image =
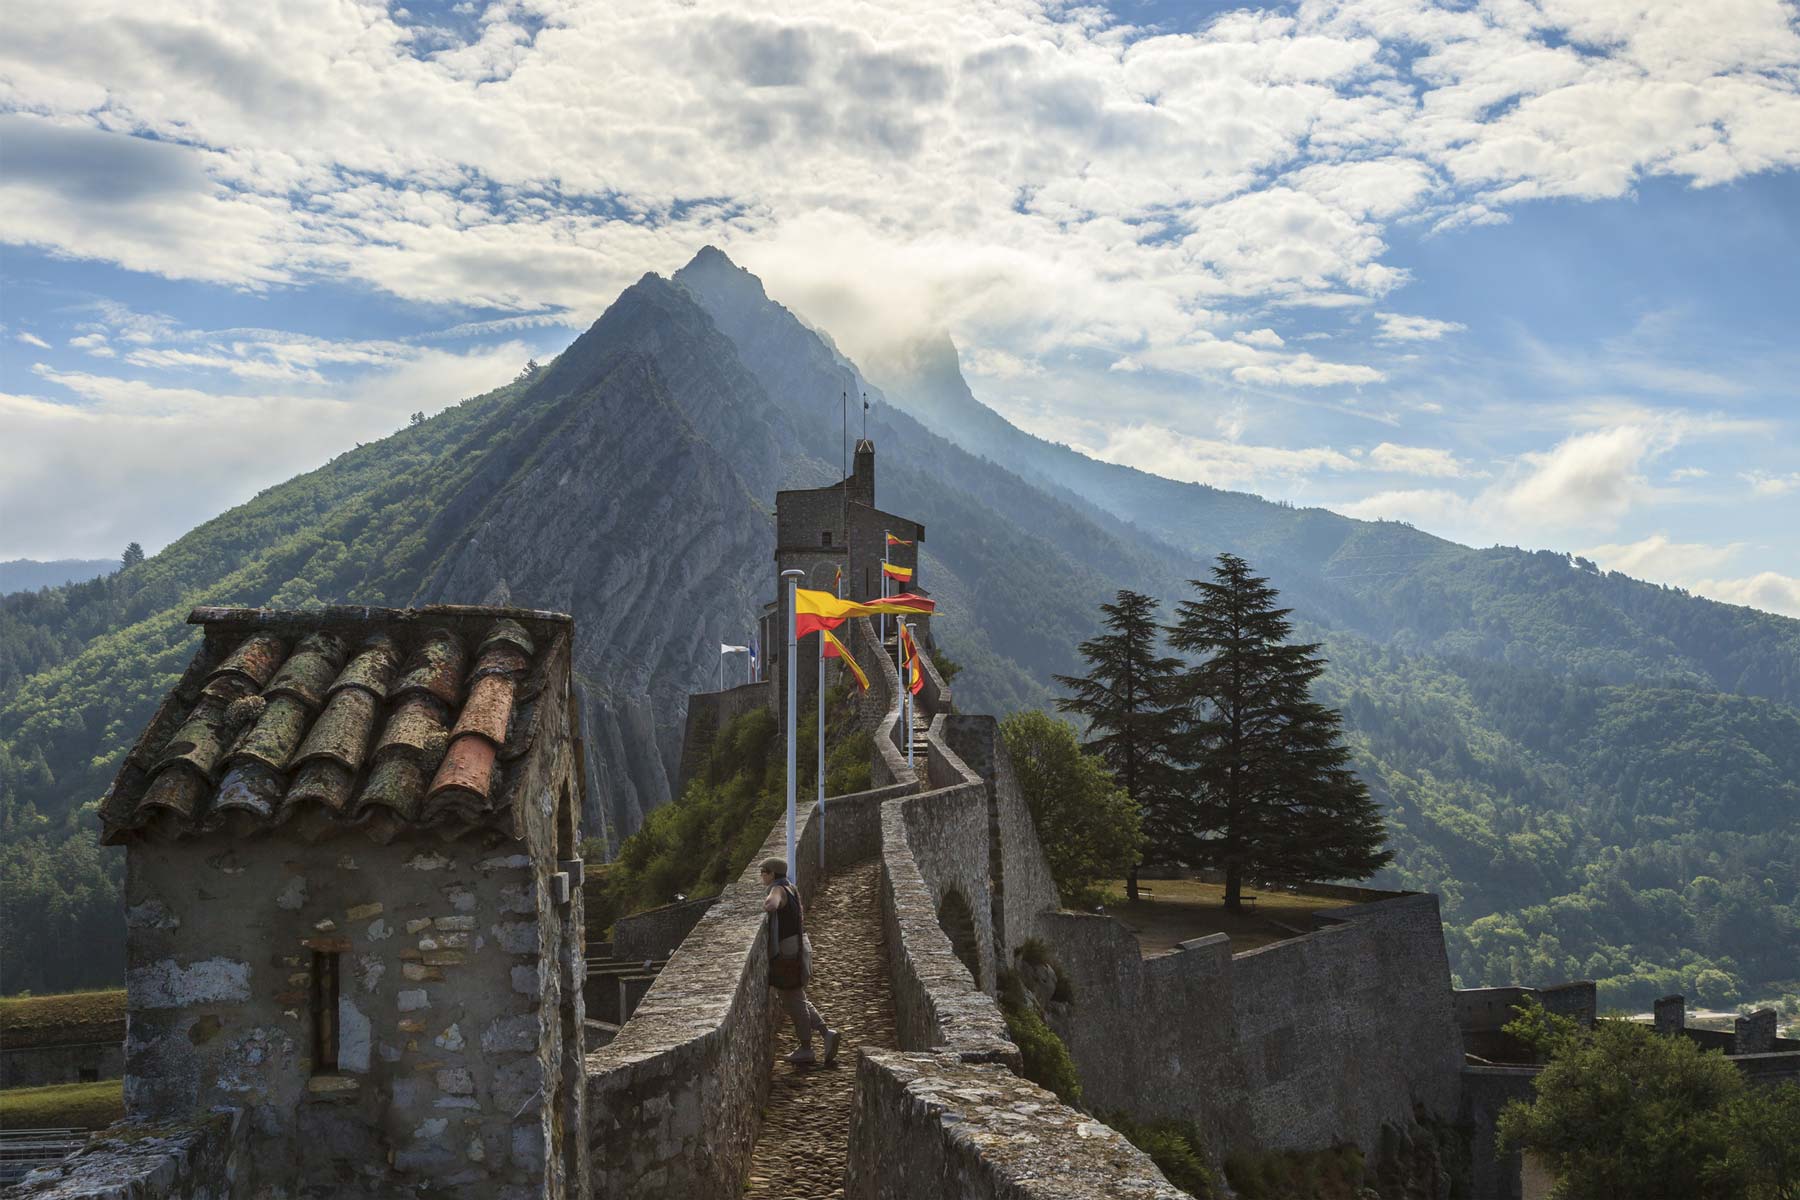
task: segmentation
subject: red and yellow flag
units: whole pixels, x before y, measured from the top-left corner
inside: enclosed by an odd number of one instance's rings
[[[883,574],[887,577],[902,581],[909,581],[914,573],[912,568],[904,567],[897,564],[884,562],[881,569]]]
[[[910,540],[901,539],[889,532],[886,536],[886,544],[890,546],[903,545],[911,546],[914,543]]]
[[[839,639],[827,629],[821,629],[822,645],[822,656],[826,658],[840,658],[855,678],[861,691],[867,692],[869,685],[868,677]]]
[[[916,695],[923,688],[924,678],[917,646],[910,626],[903,626],[901,631],[904,673],[904,684],[908,691]]]
[[[834,628],[850,617],[895,613],[929,614],[935,610],[935,601],[908,593],[904,593],[869,602],[858,602],[837,597],[828,592],[810,589],[796,589],[795,614],[797,636],[801,637],[816,631]]]

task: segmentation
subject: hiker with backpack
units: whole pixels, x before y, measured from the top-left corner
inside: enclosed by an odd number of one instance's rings
[[[811,946],[804,929],[804,911],[798,892],[788,877],[787,863],[781,858],[766,859],[760,872],[762,884],[768,889],[763,905],[765,912],[771,914],[769,982],[777,991],[782,1005],[793,1024],[798,1048],[786,1057],[791,1064],[808,1065],[817,1062],[812,1047],[812,1035],[815,1029],[824,1036],[824,1065],[834,1064],[841,1033],[828,1027],[820,1014],[807,998],[805,987],[811,976]]]

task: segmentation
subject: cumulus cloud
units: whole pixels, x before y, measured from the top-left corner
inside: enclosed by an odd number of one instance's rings
[[[1382,442],[1370,451],[1367,460],[1372,469],[1395,473],[1428,476],[1454,477],[1469,473],[1468,466],[1446,449],[1408,446]]]
[[[1181,32],[1141,28],[1099,10],[1032,1],[947,8],[800,0],[777,15],[712,0],[685,5],[497,0],[425,19],[373,4],[330,6],[297,19],[279,6],[244,6],[226,36],[170,0],[73,0],[13,12],[0,62],[9,171],[0,183],[0,226],[6,239],[166,276],[264,288],[325,275],[359,281],[409,300],[590,313],[646,267],[669,270],[708,240],[722,244],[856,352],[894,327],[946,322],[970,345],[1031,363],[1051,346],[1089,347],[1150,366],[1248,309],[1367,307],[1406,282],[1383,237],[1394,222],[1481,223],[1534,196],[1623,196],[1644,176],[1667,175],[1705,186],[1800,162],[1800,38],[1781,0],[1741,0],[1726,21],[1695,5],[1492,5],[1451,11],[1422,0],[1304,0],[1290,13],[1228,11]],[[1233,341],[1250,359],[1203,353],[1161,368],[1262,386],[1341,387],[1380,381],[1374,367],[1291,356],[1255,334]],[[1382,337],[1417,343],[1455,331],[1456,323],[1383,312]]]
[[[1705,573],[1716,571],[1736,556],[1742,548],[1741,542],[1718,546],[1701,543],[1682,543],[1671,540],[1666,534],[1658,533],[1632,543],[1595,545],[1580,552],[1604,568],[1655,581],[1686,583]]]
[[[133,539],[154,550],[187,530],[198,514],[214,513],[247,499],[257,491],[324,462],[354,443],[391,433],[420,407],[429,411],[507,381],[528,355],[520,343],[511,342],[463,354],[428,347],[363,374],[346,386],[221,393],[86,372],[37,367],[33,392],[0,393],[0,423],[9,433],[0,443],[0,508],[10,516],[0,537],[0,558],[109,554]]]
[[[1724,602],[1752,607],[1787,616],[1800,618],[1800,579],[1772,571],[1764,571],[1751,576],[1733,579],[1701,579],[1692,583],[1691,590]]]
[[[1385,341],[1435,341],[1449,333],[1463,331],[1467,327],[1460,323],[1417,316],[1404,315],[1390,312],[1377,312],[1375,316],[1381,327],[1376,338]]]
[[[15,335],[15,340],[21,344],[40,349],[50,349],[49,343],[27,331],[21,331]]]
[[[1779,496],[1800,488],[1800,472],[1777,474],[1761,471],[1748,471],[1740,474],[1740,477],[1750,484],[1752,492],[1757,496],[1770,497]]]
[[[1653,496],[1653,489],[1645,475],[1645,463],[1674,443],[1669,431],[1645,425],[1625,425],[1577,434],[1558,443],[1548,451],[1523,455],[1524,474],[1500,490],[1496,498],[1508,515],[1531,528],[1609,528],[1635,506]]]
[[[1195,437],[1152,424],[1134,424],[1108,431],[1102,444],[1075,447],[1101,460],[1134,466],[1172,479],[1230,487],[1248,485],[1263,480],[1284,478],[1290,481],[1322,471],[1356,471],[1356,460],[1330,447],[1289,448],[1245,444],[1229,440]]]

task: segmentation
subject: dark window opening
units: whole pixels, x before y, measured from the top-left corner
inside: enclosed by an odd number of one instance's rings
[[[99,1072],[97,1067],[83,1067],[78,1069],[78,1081],[85,1083],[98,1082],[99,1078]]]
[[[339,973],[340,953],[314,951],[312,964],[313,1070],[315,1074],[335,1073],[338,1067],[338,1018],[340,977]]]
[[[824,547],[832,547],[832,534],[830,530],[822,531],[821,538],[821,545]]]

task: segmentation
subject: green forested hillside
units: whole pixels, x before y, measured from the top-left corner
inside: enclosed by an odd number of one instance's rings
[[[978,456],[880,402],[871,414],[881,506],[925,521],[921,581],[941,602],[933,634],[962,667],[957,697],[974,712],[1043,706],[1097,624],[1097,603],[1126,586],[1172,601],[1215,551],[1230,548],[1267,572],[1331,660],[1326,699],[1343,708],[1362,774],[1388,811],[1396,857],[1390,880],[1442,893],[1453,968],[1466,985],[1596,977],[1608,1002],[1638,1002],[1674,990],[1714,1003],[1800,987],[1800,759],[1800,623],[1597,572],[1567,555],[1461,547],[1395,523],[1364,522],[1117,468],[1038,441],[1015,454],[1016,429],[989,423]],[[768,505],[776,487],[835,478],[841,397],[864,383],[852,367],[726,261],[700,260],[675,283],[650,277],[631,288],[557,363],[262,493],[142,562],[93,582],[0,598],[0,976],[7,991],[115,983],[122,968],[117,854],[95,846],[92,810],[127,744],[190,656],[195,639],[182,619],[192,605],[511,600],[574,612],[593,780],[587,832],[615,844],[665,800],[687,692],[712,686],[720,641],[738,643],[770,590]]]

